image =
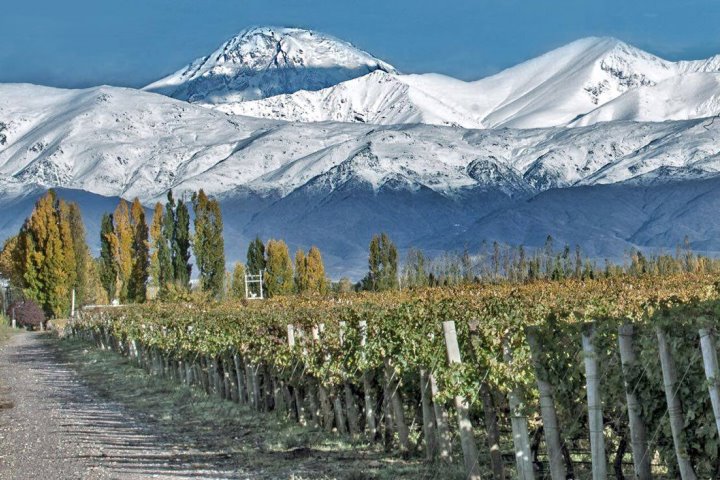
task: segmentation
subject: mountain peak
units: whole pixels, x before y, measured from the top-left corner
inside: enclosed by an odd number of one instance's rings
[[[379,70],[395,73],[394,67],[355,47],[351,44],[326,34],[298,28],[263,26],[247,28],[223,44],[212,54],[198,59],[183,69],[146,87],[146,89],[184,100],[208,103],[219,103],[257,99],[304,90],[318,90]]]

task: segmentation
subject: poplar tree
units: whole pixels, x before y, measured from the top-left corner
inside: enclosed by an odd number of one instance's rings
[[[195,234],[193,240],[193,247],[200,275],[200,283],[202,291],[209,292],[215,297],[222,295],[225,272],[225,264],[222,216],[218,200],[209,199],[202,189],[198,193],[193,195],[192,201],[195,215]]]
[[[133,250],[134,234],[131,222],[129,208],[127,202],[123,199],[121,199],[113,215],[115,237],[117,238],[117,248],[115,252],[115,261],[118,267],[119,293],[120,300],[124,303],[128,300],[128,285],[132,271],[133,261]]]
[[[69,310],[71,281],[74,272],[68,272],[67,267],[70,262],[66,256],[73,255],[72,246],[62,242],[68,240],[68,229],[61,220],[60,210],[65,208],[63,203],[59,202],[54,191],[50,190],[45,196],[38,200],[33,211],[22,227],[20,234],[20,242],[23,261],[23,273],[25,284],[23,291],[26,297],[40,305],[48,316],[59,317],[66,315]]]
[[[245,282],[245,269],[244,265],[240,262],[236,262],[233,270],[232,275],[231,287],[230,291],[232,298],[237,299],[243,299],[246,297]]]
[[[190,252],[191,241],[189,229],[190,218],[188,209],[184,201],[179,200],[175,209],[175,215],[174,236],[172,244],[172,254],[174,278],[174,282],[177,287],[187,290],[189,289],[192,266],[189,261],[191,253]]]
[[[307,265],[307,257],[302,249],[297,249],[295,256],[295,268],[294,275],[295,291],[300,294],[303,294],[307,292],[309,288],[309,283]]]
[[[248,246],[246,268],[247,266],[247,273],[251,275],[259,275],[261,271],[265,270],[266,266],[265,253],[265,246],[258,235]],[[254,284],[249,287],[251,292],[257,295],[260,293],[257,285]]]
[[[144,209],[137,197],[133,202],[131,210],[132,242],[132,253],[133,253],[131,274],[128,280],[127,296],[130,302],[141,303],[145,302],[147,297],[147,283],[149,272],[149,260],[148,227],[145,218],[145,214]]]
[[[267,259],[264,278],[266,290],[269,297],[287,295],[293,292],[293,270],[288,248],[285,242],[281,240],[270,240],[267,245]]]
[[[86,233],[84,224],[79,207],[76,203],[69,203],[68,218],[71,236],[73,240],[73,245],[76,267],[76,271],[74,288],[76,292],[76,305],[82,305],[88,302],[89,298],[94,296],[90,289],[91,276],[93,273],[92,257],[86,241]]]
[[[163,228],[162,232],[164,240],[163,243],[165,252],[160,248],[158,252],[159,259],[160,277],[162,279],[160,283],[161,295],[167,291],[168,284],[175,281],[174,263],[174,248],[176,221],[175,202],[172,190],[169,190],[167,197],[167,201],[165,207],[165,214],[163,218]]]
[[[380,235],[374,235],[370,243],[368,263],[369,265],[369,271],[363,282],[365,289],[378,291],[385,290],[394,289],[398,287],[398,283],[397,250],[394,244],[384,232]]]
[[[101,221],[100,244],[99,276],[102,287],[107,292],[108,300],[111,301],[115,299],[117,294],[118,272],[116,261],[117,238],[114,231],[113,215],[109,214],[104,214]]]
[[[313,246],[310,249],[306,258],[306,264],[308,283],[308,288],[311,293],[323,294],[327,293],[327,280],[325,276],[325,271],[321,253],[317,247]]]
[[[0,275],[8,279],[15,288],[24,288],[25,284],[24,277],[24,267],[23,256],[20,247],[20,236],[16,235],[9,238],[4,242],[2,250],[0,252]]]
[[[159,288],[161,284],[160,251],[165,241],[163,234],[164,216],[164,207],[162,203],[157,202],[154,208],[152,220],[149,231],[150,241],[150,263],[149,272],[150,284],[155,287]]]

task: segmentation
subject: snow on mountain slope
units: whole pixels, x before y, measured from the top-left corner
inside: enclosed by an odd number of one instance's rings
[[[377,70],[396,72],[392,66],[356,48],[350,44],[325,34],[293,28],[257,27],[246,30],[223,44],[219,49],[206,57],[201,58],[173,74],[147,86],[145,90],[161,93],[178,99],[214,104],[257,99],[304,90],[319,90]]]
[[[0,148],[0,191],[20,190],[25,185],[72,188],[106,196],[138,197],[147,202],[162,196],[170,187],[183,192],[204,188],[210,193],[227,196],[243,190],[265,195],[285,196],[319,178],[325,178],[324,188],[353,179],[378,190],[387,184],[404,184],[411,190],[425,188],[451,198],[470,190],[496,190],[512,195],[583,184],[613,183],[649,177],[655,171],[663,181],[672,181],[673,175],[699,177],[716,174],[720,169],[716,132],[720,125],[706,129],[704,120],[657,123],[620,122],[576,128],[471,130],[418,124],[385,126],[344,123],[289,123],[234,116],[154,94],[113,87],[101,87],[84,90],[62,90],[26,85],[0,85],[0,123],[4,140]],[[662,168],[674,168],[672,176]]]
[[[564,125],[586,116],[581,125],[601,120],[601,116],[586,115],[628,93],[631,98],[634,91],[654,92],[645,96],[645,103],[658,115],[648,115],[647,120],[698,118],[715,113],[710,103],[684,115],[661,118],[665,103],[674,101],[672,88],[650,90],[656,85],[674,79],[679,84],[696,74],[720,71],[720,56],[696,61],[669,62],[612,38],[584,38],[489,77],[473,82],[466,82],[438,74],[402,75],[381,69],[370,74],[319,90],[303,91],[250,101],[233,101],[215,105],[220,111],[257,117],[305,122],[333,121],[370,123],[382,125],[416,123],[460,126],[466,128],[541,128]],[[690,103],[699,102],[707,95],[707,86],[695,82],[684,86],[685,97]],[[642,120],[646,117],[622,116],[618,118]]]
[[[720,112],[720,73],[687,73],[672,77],[652,86],[643,86],[630,91],[586,114],[568,125],[571,126],[582,126],[602,122],[625,120],[648,122],[659,122],[671,120],[683,120],[715,116]]]
[[[218,110],[229,113],[301,122],[314,122],[331,121],[365,123],[384,125],[422,123],[440,125],[454,125],[466,128],[482,128],[482,123],[479,118],[459,105],[447,102],[439,92],[426,92],[413,86],[409,81],[413,76],[394,75],[383,71],[376,71],[370,74],[318,91],[300,91],[293,94],[280,95],[260,100],[231,103],[216,106]],[[449,82],[460,84],[465,83],[446,76]],[[452,85],[448,87],[445,91],[453,91]]]

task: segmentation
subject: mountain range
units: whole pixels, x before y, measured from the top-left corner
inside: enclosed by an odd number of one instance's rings
[[[0,239],[15,232],[39,195],[53,187],[81,203],[94,245],[100,215],[121,198],[139,197],[149,208],[172,188],[179,196],[201,188],[222,200],[229,262],[243,260],[248,241],[256,235],[286,239],[292,248],[319,245],[332,276],[362,276],[371,234],[388,231],[402,249],[415,245],[432,253],[463,248],[478,249],[484,240],[540,246],[550,234],[560,243],[579,244],[588,255],[618,259],[630,248],[670,251],[687,236],[697,251],[720,252],[719,222],[714,214],[720,206],[720,119],[720,55],[706,60],[671,62],[610,38],[585,38],[487,78],[468,82],[436,74],[403,74],[388,63],[331,36],[300,29],[261,27],[244,31],[211,54],[140,90],[107,86],[70,91],[27,84],[0,84]]]

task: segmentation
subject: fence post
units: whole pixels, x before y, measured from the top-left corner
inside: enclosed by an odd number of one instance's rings
[[[359,434],[359,428],[358,411],[355,399],[355,395],[353,394],[351,385],[347,379],[347,375],[343,372],[343,388],[349,431],[352,436]],[[344,334],[347,326],[345,322],[340,322],[339,338],[341,347],[344,347]]]
[[[469,405],[466,399],[459,395],[455,397],[455,404],[457,415],[465,467],[467,472],[468,478],[472,480],[480,480],[480,475],[477,448],[475,442],[472,425],[470,421],[469,412]],[[444,321],[443,328],[448,359],[450,365],[462,363],[455,325],[454,321]]]
[[[387,417],[393,419],[397,430],[400,448],[403,453],[410,451],[409,436],[409,430],[406,423],[404,411],[399,389],[400,384],[396,377],[396,373],[391,361],[387,356],[384,360],[385,368],[387,396],[388,403],[387,407],[392,410],[392,416]]]
[[[683,444],[683,430],[684,422],[681,404],[678,394],[679,388],[675,363],[672,357],[665,333],[659,325],[656,330],[663,377],[663,381],[667,404],[669,417],[673,440],[678,466],[682,480],[694,480],[697,478],[692,466],[686,454]]]
[[[331,404],[330,395],[320,379],[317,379],[317,388],[321,411],[322,411],[322,425],[327,432],[331,432],[333,427],[334,413]],[[320,325],[312,328],[313,339],[316,344],[320,344],[320,330],[324,329],[324,325]]]
[[[584,355],[587,395],[588,419],[590,438],[593,480],[607,480],[607,463],[605,450],[602,403],[600,396],[600,381],[598,361],[594,345],[595,329],[593,325],[589,324],[582,330],[582,346]]]
[[[619,334],[618,339],[621,362],[628,413],[635,475],[640,480],[651,480],[651,459],[648,447],[646,426],[642,419],[639,401],[635,392],[636,386],[630,383],[630,373],[638,364],[637,357],[633,347],[634,326],[630,324],[619,325]]]
[[[436,458],[438,452],[437,431],[432,405],[430,385],[426,369],[420,369],[420,384],[421,400],[423,423],[423,432],[425,439],[425,451],[427,460],[432,460]]]
[[[362,375],[363,379],[363,386],[365,417],[365,429],[369,440],[374,441],[377,437],[377,430],[375,406],[375,400],[372,385],[370,373],[365,370]],[[367,341],[367,322],[363,320],[359,322],[360,335],[361,335],[360,345],[363,350],[362,356],[365,355],[364,351]]]
[[[720,392],[719,385],[720,379],[715,338],[712,332],[704,328],[699,330],[705,372],[708,383],[708,388],[715,419],[717,429],[720,437]]]
[[[545,373],[542,364],[542,348],[534,328],[527,328],[526,335],[531,354],[532,362],[534,367],[537,387],[539,392],[539,399],[545,439],[548,452],[550,467],[550,471],[552,480],[565,480],[567,475],[563,457],[558,421],[553,396],[553,387],[545,378]]]
[[[532,461],[527,419],[522,410],[522,405],[521,396],[516,386],[514,384],[508,394],[508,400],[515,453],[517,476],[518,480],[534,480],[534,473]],[[503,344],[503,354],[505,363],[509,366],[512,362],[512,353],[506,338]]]

